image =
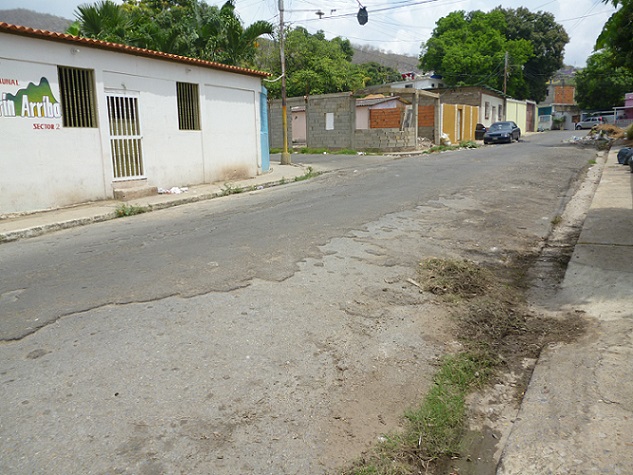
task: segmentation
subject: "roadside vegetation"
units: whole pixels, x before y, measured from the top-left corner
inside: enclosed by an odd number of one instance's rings
[[[307,154],[318,155],[322,154],[343,155],[355,155],[360,154],[365,152],[359,152],[355,150],[349,149],[342,149],[334,150],[326,148],[316,148],[303,147],[290,150],[290,153],[297,154]],[[282,148],[271,148],[270,151],[271,154],[275,154],[282,153]]]
[[[439,145],[433,146],[426,150],[421,153],[427,154],[465,149],[472,149],[480,147],[476,142],[472,141],[463,141],[456,145]]]
[[[124,204],[119,204],[115,210],[116,217],[124,217],[136,215],[144,213],[149,211],[148,207],[132,205]]]
[[[339,155],[387,155],[390,153],[375,149],[359,151],[351,149],[345,149],[333,150],[326,148],[315,148],[301,147],[303,148],[293,149],[290,153],[297,154],[305,154],[320,155],[324,154]],[[463,141],[456,145],[440,145],[434,146],[422,151],[412,151],[411,153],[427,154],[465,149],[472,149],[480,147],[475,141]],[[282,152],[282,148],[270,148],[270,154],[277,154]]]
[[[402,475],[416,473],[441,473],[453,458],[458,458],[462,452],[462,438],[465,432],[468,413],[466,398],[470,393],[484,388],[498,371],[508,369],[519,372],[523,358],[536,358],[545,344],[554,341],[571,341],[584,332],[584,322],[576,317],[561,320],[536,316],[530,313],[524,298],[525,274],[532,260],[524,257],[507,266],[493,268],[465,260],[430,258],[420,264],[416,280],[409,279],[420,291],[432,294],[437,301],[450,307],[455,318],[456,336],[461,344],[460,351],[444,356],[438,364],[431,389],[419,405],[405,412],[401,429],[386,435],[358,461],[341,471],[341,475]],[[517,387],[516,398],[521,398],[529,377],[526,373],[524,382]]]
[[[303,175],[299,176],[294,179],[295,182],[304,181],[317,176],[320,175],[320,172],[315,172],[313,168],[314,167],[308,166],[306,171]]]

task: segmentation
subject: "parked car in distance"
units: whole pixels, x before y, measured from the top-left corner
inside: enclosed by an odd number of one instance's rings
[[[575,127],[576,130],[585,129],[589,129],[597,125],[600,125],[604,123],[604,122],[603,118],[598,116],[599,117],[589,117],[584,120],[577,123]]]
[[[475,140],[483,140],[483,137],[487,129],[486,128],[483,124],[479,123],[477,125],[476,123],[475,134]]]
[[[483,136],[484,144],[495,143],[501,143],[505,142],[510,143],[514,140],[518,141],[522,132],[515,122],[511,121],[505,121],[501,122],[496,122],[489,126]]]

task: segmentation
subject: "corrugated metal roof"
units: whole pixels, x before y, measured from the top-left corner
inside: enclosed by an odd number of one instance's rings
[[[269,73],[219,63],[150,50],[126,45],[98,40],[66,34],[37,29],[0,22],[0,32],[35,38],[43,40],[54,41],[75,45],[81,45],[128,54],[150,58],[182,63],[218,70],[259,77],[269,77]]]

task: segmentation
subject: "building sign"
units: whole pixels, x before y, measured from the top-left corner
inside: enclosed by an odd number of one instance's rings
[[[59,121],[52,122],[38,122],[42,119],[61,119],[62,115],[60,102],[55,97],[47,77],[42,77],[37,84],[30,82],[25,85],[18,79],[5,77],[0,79],[1,96],[0,101],[0,119],[20,117],[36,121],[32,125],[33,129],[40,130],[54,130],[62,128]]]

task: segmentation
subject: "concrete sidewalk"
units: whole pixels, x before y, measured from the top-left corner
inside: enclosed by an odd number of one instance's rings
[[[540,356],[518,415],[503,451],[497,475],[633,474],[633,177],[628,166],[618,165],[616,156],[618,150],[614,149],[609,154],[597,189],[555,303],[558,309],[584,314],[592,322],[586,335],[574,344],[559,344],[546,348]]]
[[[225,196],[230,193],[229,188],[239,188],[243,190],[255,190],[274,186],[293,181],[298,177],[305,175],[308,170],[304,165],[283,165],[272,163],[269,172],[250,179],[192,186],[185,192],[180,194],[160,194],[127,201],[107,200],[87,203],[69,207],[9,217],[0,220],[0,243],[36,236],[59,230],[108,220],[116,218],[116,209],[122,205],[143,207],[150,211],[162,209],[183,204]]]

